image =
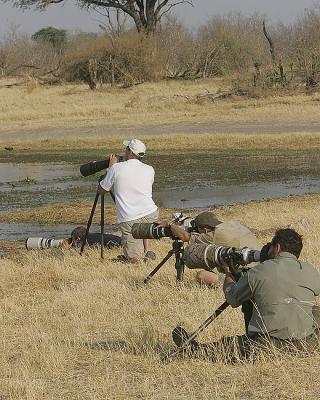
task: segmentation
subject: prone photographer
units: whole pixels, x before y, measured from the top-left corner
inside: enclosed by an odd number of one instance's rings
[[[159,217],[158,209],[152,198],[152,188],[155,174],[152,166],[142,163],[146,150],[144,143],[137,139],[122,142],[125,146],[125,152],[124,161],[119,163],[117,156],[111,155],[109,161],[109,169],[106,175],[100,182],[97,190],[99,194],[104,194],[112,190],[115,200],[117,215],[117,222],[122,233],[123,256],[118,256],[120,261],[132,263],[137,263],[143,256],[153,258],[155,257],[154,253],[148,251],[148,240],[134,239],[131,233],[131,228],[134,223],[140,223],[153,222]]]
[[[78,226],[71,232],[71,236],[66,239],[58,239],[38,237],[30,237],[26,239],[26,246],[27,250],[40,250],[52,248],[61,248],[65,249],[80,248],[86,238],[86,243],[88,246],[93,247],[101,244],[101,233],[88,233],[87,238],[86,235],[86,228],[83,226]],[[119,236],[112,234],[108,233],[104,234],[103,238],[104,248],[111,249],[117,247],[121,247],[121,239]]]
[[[314,350],[319,344],[319,332],[320,314],[319,307],[315,305],[315,299],[320,293],[320,273],[311,264],[298,260],[303,246],[301,236],[292,229],[279,229],[275,234],[271,242],[263,248],[262,252],[267,253],[267,259],[262,261],[265,257],[260,256],[262,263],[242,274],[238,280],[231,274],[226,264],[222,267],[225,273],[223,289],[227,303],[235,308],[250,302],[252,307],[246,307],[244,314],[246,325],[246,334],[234,337],[225,337],[216,343],[201,344],[193,340],[191,344],[191,351],[209,356],[214,362],[217,358],[217,352],[223,351],[228,361],[235,361],[238,357],[242,360],[254,355],[256,350],[261,350],[271,344],[278,349],[289,350]],[[188,336],[187,332],[181,327],[177,327],[172,333],[174,342],[179,346]]]
[[[241,248],[246,246],[257,250],[261,249],[262,245],[253,233],[245,226],[238,221],[232,220],[224,222],[220,221],[212,212],[201,212],[193,221],[193,229],[189,230],[183,229],[179,223],[171,220],[161,221],[158,226],[170,227],[173,236],[177,237],[180,240],[189,244],[213,244],[221,246]],[[210,287],[215,287],[219,285],[219,277],[217,273],[210,271],[205,267],[197,266],[188,266],[192,269],[204,269],[196,273],[196,279],[199,283],[204,284]]]

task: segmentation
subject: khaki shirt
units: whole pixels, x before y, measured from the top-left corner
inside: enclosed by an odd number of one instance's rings
[[[262,248],[262,244],[250,230],[246,226],[242,225],[239,221],[232,220],[230,221],[224,222],[218,225],[212,232],[199,234],[200,233],[192,233],[188,244],[215,244],[220,246],[233,247],[239,248],[248,247],[255,250],[259,250]]]
[[[249,335],[262,334],[281,339],[301,339],[313,333],[315,329],[312,312],[312,308],[315,303],[315,298],[320,292],[320,273],[311,265],[298,259],[293,255],[287,252],[281,252],[276,258],[265,261],[241,276],[237,283],[228,285],[225,290],[226,301],[234,308],[251,298],[254,302],[254,307],[252,317],[249,323],[248,331]]]

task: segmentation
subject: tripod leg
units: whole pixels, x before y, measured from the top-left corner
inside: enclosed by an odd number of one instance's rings
[[[179,283],[183,281],[184,269],[184,263],[182,255],[183,253],[183,244],[180,242],[176,241],[175,243],[174,241],[173,247],[175,251],[175,261],[176,277],[177,283]]]
[[[99,197],[99,193],[96,193],[96,195],[94,201],[89,218],[87,224],[87,226],[85,236],[83,242],[81,246],[80,253],[80,255],[82,255],[86,242],[87,238],[92,222],[96,207]]]
[[[174,250],[170,250],[166,256],[164,258],[149,274],[144,280],[145,285],[149,280],[150,280],[152,276],[156,274],[161,267],[166,263],[174,253]]]
[[[101,235],[100,241],[101,251],[101,259],[104,259],[104,200],[105,198],[103,194],[101,194],[100,197],[101,215],[100,219]]]
[[[216,318],[230,305],[226,302],[225,302],[219,306],[214,312],[214,313],[205,320],[194,332],[190,334],[187,340],[181,344],[181,346],[168,352],[168,353],[161,358],[161,362],[167,362],[173,357],[181,353],[181,351],[187,347],[198,335],[200,333]]]
[[[184,269],[184,263],[181,257],[180,251],[179,253],[176,253],[176,260],[175,264],[176,274],[176,278],[177,282],[181,282],[183,281]]]

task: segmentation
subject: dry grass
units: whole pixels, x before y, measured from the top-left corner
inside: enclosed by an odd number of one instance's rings
[[[170,331],[180,322],[190,331],[198,326],[222,300],[221,290],[199,289],[194,283],[194,273],[186,271],[185,285],[178,290],[175,286],[172,262],[164,267],[146,287],[141,281],[154,265],[123,266],[114,263],[110,260],[117,252],[108,253],[105,262],[100,262],[98,250],[88,250],[82,258],[77,253],[54,250],[39,252],[21,252],[9,259],[2,259],[0,267],[0,314],[1,324],[0,399],[9,399],[160,399],[190,400],[197,399],[304,399],[317,398],[320,388],[318,376],[319,354],[312,354],[303,358],[296,356],[271,353],[255,363],[241,363],[237,365],[213,364],[209,361],[193,360],[177,360],[166,366],[159,364],[159,353],[171,346]],[[260,237],[267,241],[276,227],[293,223],[304,236],[305,244],[303,258],[317,265],[319,257],[319,196],[304,196],[300,198],[291,198],[229,207],[216,212],[223,218],[237,218],[260,231]],[[201,336],[201,340],[216,339],[223,335],[243,333],[240,310],[227,309]],[[170,247],[170,241],[162,240],[152,242],[152,248],[162,257]],[[299,224],[302,217],[308,222]]]
[[[262,240],[268,239],[268,235],[278,227],[288,224],[293,224],[300,220],[305,219],[314,223],[319,223],[318,209],[320,202],[320,194],[311,194],[313,195],[295,196],[264,201],[253,201],[249,203],[213,209],[212,210],[220,219],[236,219],[247,225],[258,232],[259,236]],[[31,209],[23,209],[5,212],[0,212],[0,222],[8,223],[21,222],[33,222],[43,224],[86,224],[92,205],[93,204],[89,202],[57,204]],[[105,207],[106,213],[106,223],[114,224],[116,219],[115,211],[115,207],[107,203]],[[172,213],[180,210],[168,209],[161,209],[161,218],[171,217]],[[195,216],[199,211],[190,209],[183,211],[191,216]],[[99,224],[99,213],[96,212],[92,223]],[[260,215],[269,217],[267,218],[256,218]]]
[[[7,88],[3,87],[5,82],[0,82],[1,89],[0,108],[1,131],[20,131],[44,128],[73,129],[83,127],[120,126],[167,123],[196,122],[229,122],[233,123],[244,122],[279,121],[292,123],[296,121],[314,122],[319,120],[319,94],[308,96],[301,95],[291,96],[271,97],[267,99],[255,99],[247,100],[235,98],[216,102],[205,101],[201,102],[190,100],[189,96],[211,92],[215,92],[225,86],[219,79],[208,81],[167,81],[152,83],[147,83],[129,89],[111,88],[103,89],[92,92],[84,85],[72,85],[40,87],[34,85]]]

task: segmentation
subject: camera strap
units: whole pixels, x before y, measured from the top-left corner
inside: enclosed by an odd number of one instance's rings
[[[217,247],[213,245],[210,245],[206,246],[204,253],[204,260],[205,264],[209,271],[212,271],[213,269],[209,264],[207,257],[207,255],[209,248],[214,247],[214,248]]]

